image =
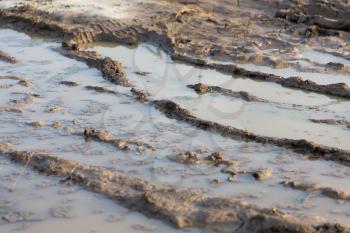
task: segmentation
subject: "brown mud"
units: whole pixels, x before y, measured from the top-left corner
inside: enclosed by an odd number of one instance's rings
[[[237,6],[226,0],[214,1],[205,0],[197,1],[152,1],[134,10],[139,14],[135,19],[114,20],[99,16],[91,17],[83,15],[67,15],[56,13],[49,13],[30,6],[22,6],[0,11],[0,26],[51,37],[63,41],[60,53],[66,56],[84,62],[89,66],[100,70],[104,78],[119,86],[132,87],[132,83],[127,79],[122,64],[110,58],[102,58],[98,53],[82,51],[88,44],[94,42],[113,42],[126,45],[135,45],[141,42],[148,42],[156,45],[168,53],[173,59],[211,69],[256,80],[276,83],[286,87],[338,97],[350,99],[350,87],[344,83],[322,85],[300,77],[283,78],[277,75],[247,70],[231,63],[245,63],[262,64],[276,68],[287,68],[293,58],[271,59],[270,55],[262,55],[265,50],[283,48],[291,51],[295,48],[312,47],[333,54],[339,54],[349,60],[349,24],[346,14],[349,10],[348,4],[339,0],[332,2],[327,0],[319,1],[261,1],[247,0]],[[222,232],[349,232],[348,228],[335,224],[318,225],[283,213],[275,209],[264,209],[229,198],[209,198],[203,195],[174,187],[152,184],[142,180],[112,172],[106,169],[82,165],[75,162],[54,157],[44,153],[11,150],[10,145],[0,144],[0,153],[11,160],[23,164],[27,164],[36,171],[61,177],[63,182],[78,184],[88,190],[101,193],[127,207],[171,224],[176,227],[193,227]],[[216,133],[232,139],[269,144],[293,150],[311,159],[323,159],[337,162],[346,166],[350,166],[350,151],[318,145],[308,141],[269,137],[258,135],[242,130],[198,118],[190,112],[169,100],[148,101],[149,94],[140,90],[132,89],[131,93],[138,101],[150,103],[170,118],[185,122],[197,128]],[[114,138],[109,132],[87,128],[83,136],[88,140],[94,140],[113,145],[120,149],[125,149],[128,144],[139,146],[140,142]],[[319,192],[323,195],[335,199],[348,200],[348,194],[329,188],[320,187],[316,185],[303,189],[304,185],[287,182],[288,187],[305,191]],[[232,161],[227,161],[217,154],[212,154],[203,160],[213,164],[226,165],[222,171],[233,176],[239,172]],[[265,101],[245,92],[237,93],[215,87],[208,87],[206,92],[214,91],[241,98],[247,101]],[[258,180],[267,180],[273,173],[269,170],[262,169],[250,172]],[[347,67],[339,63],[327,63],[324,67],[332,70],[346,73]],[[86,88],[98,92],[114,94],[119,93],[101,87],[89,86]],[[198,162],[198,158],[191,154],[184,158],[191,162]],[[211,62],[211,59],[231,62],[227,64]],[[60,108],[52,107],[49,112],[61,112]],[[40,122],[28,122],[34,127],[41,126]],[[12,111],[16,112],[16,108],[4,108],[0,111]],[[25,103],[27,99],[18,99],[17,104]],[[62,85],[75,86],[67,81]],[[18,80],[25,85],[29,85],[22,80]]]
[[[269,41],[264,49],[283,46],[293,48],[294,39],[291,30],[298,30],[291,24],[283,23],[272,15],[260,12],[270,8],[277,9],[287,4],[281,2],[277,4],[264,1],[264,7],[258,10],[262,3],[254,1],[247,1],[244,8],[229,7],[226,12],[221,9],[208,14],[209,9],[216,9],[215,3],[206,1],[195,7],[202,10],[191,11],[193,7],[186,6],[185,14],[181,13],[181,21],[176,20],[178,13],[183,11],[184,5],[193,3],[169,2],[157,18],[146,14],[133,22],[100,18],[94,18],[93,22],[87,17],[81,16],[65,16],[52,14],[42,11],[30,6],[22,6],[6,10],[0,10],[0,25],[25,31],[33,32],[65,40],[64,46],[77,50],[81,49],[87,44],[93,42],[114,42],[128,45],[143,42],[149,42],[161,47],[174,59],[188,63],[202,66],[235,75],[239,75],[256,80],[274,82],[287,87],[339,97],[350,98],[350,87],[343,83],[324,85],[317,84],[309,80],[305,80],[300,77],[293,77],[286,79],[276,75],[246,70],[235,65],[221,64],[209,62],[204,57],[211,56],[217,59],[224,58],[226,59],[236,57],[240,54],[255,50],[260,43],[255,30],[261,31],[261,40]],[[119,64],[115,64],[107,58],[94,65],[102,66],[104,70],[104,77],[125,86],[132,85],[123,79],[123,73]],[[284,30],[286,37],[276,38],[276,32],[262,32],[261,22],[268,22],[276,31]],[[81,60],[88,60],[98,55],[91,53],[77,53],[69,51],[65,54]],[[231,19],[230,14],[248,17],[251,24],[243,25]],[[152,16],[157,2],[146,6]],[[304,43],[313,43],[314,47],[324,41],[303,41],[303,35],[299,35]],[[348,37],[342,34],[339,38],[346,41]],[[252,10],[253,14],[247,14],[246,8]],[[200,23],[200,29],[191,25]],[[208,38],[210,34],[218,38]],[[233,39],[232,32],[236,35]],[[205,34],[200,30],[206,30]],[[189,29],[192,33],[187,33]]]
[[[287,187],[298,190],[309,192],[318,192],[322,195],[326,197],[338,200],[343,200],[350,201],[350,194],[340,190],[334,188],[326,187],[322,187],[321,185],[312,183],[301,183],[294,181],[285,181],[281,183],[281,184]]]
[[[117,85],[128,87],[132,86],[127,78],[122,64],[108,57],[103,58],[96,52],[92,52],[73,50],[62,49],[60,51],[64,56],[75,59],[79,61],[85,62],[88,66],[99,69],[102,73],[103,77],[108,80]]]
[[[348,120],[329,119],[310,119],[311,122],[318,123],[326,124],[331,125],[336,125],[347,126],[345,127],[350,128],[350,121]]]
[[[350,32],[350,21],[348,17],[348,13],[350,10],[350,6],[348,5],[348,1],[341,1],[338,0],[334,1],[301,1],[297,2],[291,7],[285,8],[280,10],[276,13],[276,17],[286,19],[294,23],[300,24],[302,23],[310,25],[314,25],[320,27],[319,31],[322,32],[322,29],[339,30]],[[328,31],[330,35],[332,31]]]
[[[114,146],[119,149],[129,151],[133,149],[135,149],[139,151],[146,149],[154,150],[153,146],[147,143],[138,141],[126,140],[128,139],[115,138],[114,139],[113,134],[105,130],[103,131],[99,131],[93,128],[86,128],[84,131],[84,136],[86,140],[94,140],[106,143]],[[132,147],[137,147],[135,148]]]
[[[332,232],[349,232],[349,229],[337,224],[328,224],[316,225],[308,224],[296,217],[291,216],[275,209],[263,209],[231,198],[210,198],[200,194],[169,186],[151,184],[145,181],[120,174],[111,172],[107,169],[94,167],[80,164],[76,162],[55,157],[45,153],[35,152],[18,151],[12,150],[10,145],[6,144],[0,144],[0,154],[14,162],[28,166],[41,173],[48,175],[61,177],[61,181],[65,183],[71,183],[79,185],[87,190],[100,193],[111,199],[129,208],[161,220],[176,227],[183,228],[192,227],[205,229],[220,232],[286,232],[315,233]]]
[[[183,108],[179,105],[169,100],[158,100],[151,103],[168,117],[185,122],[197,128],[212,132],[217,133],[225,137],[228,137],[237,140],[251,141],[265,144],[269,144],[288,149],[290,149],[298,153],[302,154],[311,159],[321,159],[334,161],[347,166],[350,166],[350,151],[325,146],[316,144],[303,139],[299,140],[263,136],[254,134],[240,129],[201,119],[195,116],[189,111]]]
[[[192,85],[188,85],[188,87],[194,90],[199,94],[212,93],[219,93],[223,95],[231,97],[240,98],[248,102],[267,102],[267,101],[248,93],[248,92],[243,91],[237,92],[217,86],[210,86],[200,83],[199,83]]]
[[[188,123],[191,125],[201,129],[217,133],[225,137],[229,137],[233,139],[243,140],[274,145],[295,151],[295,152],[306,155],[309,159],[321,159],[335,161],[344,165],[349,166],[350,164],[350,151],[320,145],[314,143],[303,139],[299,140],[282,138],[268,137],[248,132],[243,130],[213,122],[200,119],[195,116],[189,111],[181,107],[177,104],[169,100],[156,100],[150,102],[154,106],[168,117],[171,118]],[[93,67],[97,68],[103,73],[103,66],[99,65],[103,60],[99,54],[95,52],[72,50],[58,50],[62,51],[63,55],[82,61]],[[131,91],[139,101],[143,102],[147,100],[148,94],[142,91],[132,88]],[[123,71],[123,74],[120,81],[113,81],[115,79],[107,79],[115,84],[122,83],[120,84],[130,83]],[[104,58],[111,61],[113,64],[117,64],[117,69],[121,67],[120,63],[109,58]],[[294,85],[300,81],[298,78],[291,78],[296,81],[290,82]],[[317,84],[310,82],[307,84],[312,86]],[[118,80],[119,75],[114,75]],[[328,86],[338,86],[333,84]],[[287,81],[291,79],[286,79]]]

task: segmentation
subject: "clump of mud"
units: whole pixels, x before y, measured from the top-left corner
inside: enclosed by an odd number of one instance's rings
[[[70,87],[75,87],[79,85],[78,83],[70,81],[61,81],[60,84],[63,85]]]
[[[119,149],[127,151],[133,150],[137,150],[139,151],[143,149],[141,148],[146,148],[154,151],[154,147],[150,144],[138,141],[118,138],[117,139],[113,137],[113,134],[108,131],[105,130],[99,131],[93,128],[86,128],[84,131],[84,135],[85,139],[90,140],[94,140],[102,142],[113,145],[114,146]]]
[[[133,86],[130,82],[126,77],[122,64],[108,57],[102,58],[98,53],[89,51],[83,51],[75,50],[68,48],[63,49],[59,50],[63,55],[68,57],[84,62],[91,67],[96,68],[101,71],[104,78],[108,80],[117,85],[128,87]]]

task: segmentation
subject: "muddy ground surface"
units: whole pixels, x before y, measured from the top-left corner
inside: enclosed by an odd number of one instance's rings
[[[350,2],[343,0],[276,1],[190,0],[84,1],[80,0],[48,1],[0,0],[0,204],[0,231],[45,232],[60,225],[81,232],[110,232],[116,229],[129,232],[350,232],[350,181],[350,78]]]

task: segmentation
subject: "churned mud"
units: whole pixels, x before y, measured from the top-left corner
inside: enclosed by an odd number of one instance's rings
[[[82,1],[78,0],[44,1],[1,0],[0,5],[0,27],[0,43],[0,143],[1,164],[0,231],[44,232],[48,229],[75,229],[79,232],[110,232],[116,229],[126,232],[332,232],[349,232],[349,174],[350,148],[349,139],[350,55],[348,21],[349,2],[345,1],[253,1],[152,1]],[[98,198],[90,197],[89,191],[98,194]],[[88,208],[90,202],[97,206],[93,209]],[[22,200],[35,200],[32,205]],[[32,180],[42,180],[35,186]]]
[[[203,228],[220,232],[232,232],[232,230],[239,232],[284,232],[288,231],[293,232],[347,232],[349,230],[338,225],[310,225],[304,224],[301,220],[285,214],[274,209],[261,209],[233,199],[213,198],[209,198],[200,194],[170,187],[166,187],[156,186],[136,178],[127,177],[110,172],[108,170],[96,168],[89,166],[84,166],[72,161],[62,159],[42,153],[15,151],[11,150],[8,145],[1,144],[1,153],[12,161],[19,163],[28,165],[39,172],[49,175],[55,175],[61,177],[62,182],[78,184],[88,190],[101,193],[127,207],[153,217],[158,218],[180,228],[191,227]],[[54,217],[62,217],[55,210]]]

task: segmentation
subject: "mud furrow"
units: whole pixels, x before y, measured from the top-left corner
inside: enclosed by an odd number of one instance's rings
[[[269,144],[288,149],[290,149],[298,153],[302,154],[311,159],[320,159],[334,161],[347,166],[350,166],[350,151],[321,145],[302,139],[299,140],[282,138],[270,137],[259,135],[229,126],[224,125],[214,122],[201,119],[196,117],[189,111],[176,103],[169,100],[156,100],[151,102],[156,108],[170,118],[185,122],[197,128],[212,132],[217,133],[225,137],[228,137],[237,140],[251,141],[265,144]]]
[[[47,175],[51,175],[61,177],[62,182],[77,184],[87,190],[100,193],[126,207],[140,212],[148,216],[159,219],[176,227],[182,228],[191,227],[201,228],[218,232],[238,232],[242,233],[249,232],[293,232],[306,233],[349,232],[349,229],[337,224],[333,224],[329,223],[315,226],[311,223],[304,221],[275,209],[265,209],[261,208],[241,202],[232,198],[210,198],[200,194],[169,186],[155,185],[139,179],[112,172],[107,169],[83,165],[76,162],[55,157],[45,153],[18,151],[12,150],[8,144],[0,144],[0,154],[14,162],[28,166],[34,170]]]
[[[150,102],[154,106],[167,116],[167,117],[186,122],[195,127],[217,133],[223,136],[238,140],[244,140],[267,144],[275,145],[284,148],[291,149],[296,152],[304,155],[311,159],[321,159],[335,161],[350,167],[350,152],[346,150],[316,144],[312,142],[302,139],[299,140],[282,138],[270,137],[259,135],[229,126],[223,125],[218,123],[205,120],[195,117],[192,113],[185,109],[181,108],[178,104],[168,100],[158,100]],[[60,50],[65,56],[85,62],[90,66],[98,69],[103,73],[104,71],[102,66],[100,65],[103,60],[97,52],[70,50]],[[122,82],[118,81],[113,83],[129,83],[129,81],[124,73],[122,77]],[[112,61],[110,62],[119,63],[109,58],[104,58]],[[147,96],[142,100],[142,102],[146,100]],[[133,93],[135,93],[135,89],[133,89]]]

